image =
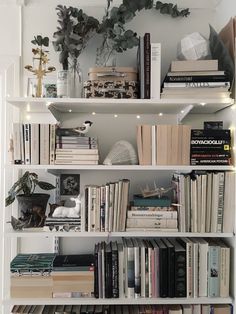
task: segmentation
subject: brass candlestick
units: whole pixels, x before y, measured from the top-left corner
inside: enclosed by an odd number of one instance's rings
[[[35,40],[32,41],[32,43],[40,45],[40,47],[31,49],[34,55],[33,60],[33,62],[38,59],[38,67],[36,68],[30,65],[25,65],[25,69],[35,74],[37,78],[37,82],[36,97],[42,97],[42,82],[43,76],[56,70],[56,68],[52,66],[48,67],[47,68],[47,64],[49,61],[47,51],[44,51],[42,47],[43,45],[48,46],[48,39],[46,42],[47,44],[43,41],[47,38],[42,38],[41,36],[37,36],[37,39],[35,36]]]

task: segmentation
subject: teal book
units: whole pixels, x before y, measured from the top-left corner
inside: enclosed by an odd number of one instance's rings
[[[208,297],[220,297],[220,247],[215,243],[211,242],[209,243],[208,256]]]
[[[156,198],[152,197],[144,198],[141,194],[137,194],[133,196],[133,200],[132,205],[134,206],[138,206],[163,207],[167,207],[171,206],[171,199],[167,198],[168,197]]]
[[[56,254],[52,253],[40,253],[38,254],[17,254],[17,256],[12,260],[10,265],[10,269],[12,273],[19,273],[38,272],[51,272],[52,268],[53,262],[56,256]]]

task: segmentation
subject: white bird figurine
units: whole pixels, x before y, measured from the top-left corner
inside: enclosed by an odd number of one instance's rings
[[[87,133],[91,126],[92,126],[93,122],[92,122],[88,120],[86,120],[83,124],[82,126],[77,127],[73,129],[75,132],[83,134]]]

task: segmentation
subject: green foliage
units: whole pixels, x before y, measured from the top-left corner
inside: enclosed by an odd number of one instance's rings
[[[8,192],[8,195],[5,200],[5,206],[9,206],[12,202],[13,203],[15,199],[18,194],[23,194],[27,196],[31,196],[34,192],[37,185],[38,186],[44,190],[48,190],[55,189],[55,187],[51,184],[43,181],[39,181],[38,179],[38,175],[35,173],[31,173],[27,171],[24,174],[20,179],[16,181]]]
[[[101,24],[99,26],[97,32],[103,35],[103,41],[101,47],[97,51],[97,64],[105,64],[110,55],[115,52],[122,52],[132,48],[138,45],[139,41],[136,33],[131,30],[125,30],[125,24],[133,19],[136,15],[136,13],[144,9],[147,10],[154,8],[162,14],[167,14],[174,18],[179,17],[186,17],[190,14],[189,9],[178,10],[177,5],[170,3],[162,3],[161,1],[157,1],[155,5],[153,0],[123,0],[122,4],[118,7],[114,7],[110,8],[112,0],[107,0],[107,4],[106,11]]]
[[[34,40],[31,41],[32,44],[37,45],[41,47],[43,46],[48,47],[49,45],[49,38],[47,37],[43,37],[40,35],[36,35],[38,36],[34,36]]]
[[[99,23],[97,19],[87,15],[80,9],[59,5],[56,7],[58,18],[58,24],[57,31],[52,35],[56,40],[52,42],[55,50],[60,52],[59,61],[62,65],[64,70],[68,70],[69,64],[69,58],[74,59],[78,57],[86,46],[88,41],[94,32],[98,27]]]

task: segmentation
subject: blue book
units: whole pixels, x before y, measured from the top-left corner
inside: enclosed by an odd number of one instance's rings
[[[151,197],[147,198],[143,198],[142,195],[141,195],[138,194],[133,196],[133,200],[132,205],[135,206],[146,206],[163,207],[167,207],[171,206],[171,199],[170,199],[166,197],[158,198],[153,198]]]

